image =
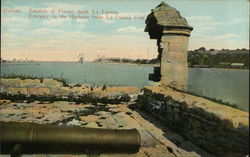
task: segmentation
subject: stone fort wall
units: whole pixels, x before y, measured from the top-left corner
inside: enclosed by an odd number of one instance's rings
[[[166,125],[173,129],[191,141],[208,151],[218,156],[235,157],[245,156],[250,153],[248,149],[249,145],[249,113],[202,98],[185,93],[176,91],[169,88],[152,86],[148,87],[145,87],[143,95],[139,96],[138,105],[141,109],[151,113],[156,118],[161,120]]]

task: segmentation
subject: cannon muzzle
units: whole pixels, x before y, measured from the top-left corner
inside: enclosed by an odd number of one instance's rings
[[[17,154],[81,154],[116,153],[135,153],[139,151],[140,145],[140,137],[139,133],[136,129],[122,130],[111,129],[89,128],[76,127],[60,126],[48,124],[21,123],[21,122],[0,122],[0,134],[1,154],[10,154],[13,156],[19,156]]]

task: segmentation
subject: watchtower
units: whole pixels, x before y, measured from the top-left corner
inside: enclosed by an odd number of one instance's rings
[[[189,26],[185,18],[181,16],[179,12],[174,8],[170,6],[164,2],[163,2],[155,8],[151,10],[151,13],[147,17],[146,22],[145,20],[146,25],[145,32],[148,32],[150,39],[156,39],[158,48],[158,58],[160,61],[160,67],[154,67],[154,73],[149,75],[149,79],[155,81],[160,81],[161,86],[166,86],[182,90],[187,90],[188,67],[187,56],[190,32],[194,29],[190,26]]]

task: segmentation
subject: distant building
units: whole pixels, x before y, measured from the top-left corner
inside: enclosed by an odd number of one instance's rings
[[[244,68],[244,63],[232,63],[231,66],[233,68]]]
[[[244,68],[245,66],[245,64],[243,63],[236,63],[224,62],[220,62],[218,66],[218,67],[225,68]]]

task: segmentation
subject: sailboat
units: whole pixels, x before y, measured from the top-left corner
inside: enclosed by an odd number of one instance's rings
[[[82,64],[85,62],[84,53],[78,55],[79,59],[79,62]]]

